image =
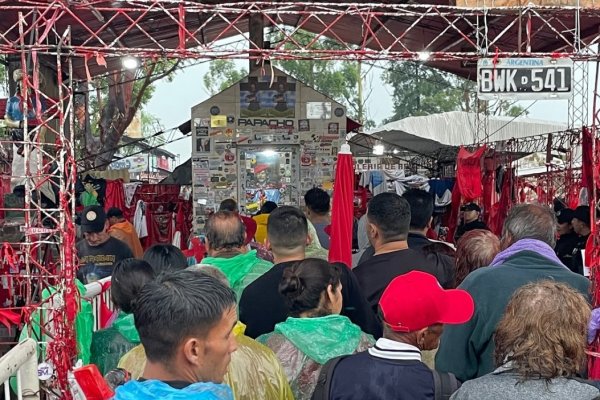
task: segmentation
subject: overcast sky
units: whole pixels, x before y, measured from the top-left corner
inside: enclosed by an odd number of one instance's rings
[[[158,117],[165,128],[176,127],[190,118],[191,107],[205,100],[210,97],[203,84],[203,76],[208,70],[208,63],[204,62],[184,69],[178,72],[172,82],[163,81],[156,83],[156,90],[145,110]],[[372,68],[367,79],[372,85],[372,93],[368,103],[369,117],[379,123],[392,114],[392,102],[391,89],[382,83],[380,77],[382,70],[378,68]],[[567,123],[568,109],[568,100],[543,100],[538,102],[524,101],[519,104],[528,108],[530,118]],[[167,150],[180,155],[180,163],[191,157],[191,141],[189,137],[167,145]],[[593,67],[590,67],[590,81],[589,90],[593,92]],[[246,60],[235,61],[239,66],[248,69]],[[589,106],[592,107],[592,99],[590,95]],[[178,134],[175,138],[182,136]]]

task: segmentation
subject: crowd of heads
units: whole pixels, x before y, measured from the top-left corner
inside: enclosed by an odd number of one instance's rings
[[[112,301],[123,313],[133,313],[136,328],[147,355],[147,371],[165,375],[174,370],[191,382],[222,382],[237,344],[233,331],[238,319],[236,294],[221,270],[209,265],[199,265],[189,268],[187,258],[176,246],[160,244],[148,248],[142,260],[128,259],[118,262],[112,272]],[[384,338],[413,346],[421,350],[432,350],[438,348],[445,325],[461,325],[471,320],[478,305],[463,285],[475,271],[493,264],[501,252],[523,240],[536,240],[554,249],[557,233],[585,232],[590,226],[589,208],[565,209],[556,215],[549,207],[536,204],[520,204],[512,207],[504,220],[501,238],[485,229],[470,230],[459,238],[456,249],[443,242],[429,242],[422,250],[424,254],[441,254],[454,260],[454,289],[444,289],[432,274],[415,270],[393,278],[381,293],[377,307],[377,317],[381,325]],[[533,379],[551,380],[558,377],[574,377],[582,371],[586,360],[585,347],[590,308],[588,301],[582,294],[567,284],[552,280],[541,280],[522,285],[509,298],[508,304],[494,331],[494,364],[499,367],[509,363],[521,382]],[[266,202],[260,210],[260,214],[268,214],[266,245],[277,259],[299,257],[283,271],[277,289],[292,318],[316,318],[339,314],[343,311],[342,266],[317,258],[304,258],[304,251],[309,242],[309,219],[299,208]],[[425,234],[432,224],[434,209],[434,197],[423,190],[410,189],[401,196],[394,193],[381,193],[369,202],[363,226],[371,246],[377,251],[388,243],[407,242],[410,233]],[[239,215],[237,202],[222,201],[220,209],[208,218],[205,227],[207,255],[216,257],[233,252],[246,252],[246,228]],[[106,217],[92,210],[82,217],[81,225],[85,240],[91,244],[101,240],[108,224],[120,221],[124,215],[111,208]],[[330,197],[321,189],[312,189],[305,194],[307,214],[324,215],[330,212]],[[479,218],[482,209],[470,202],[462,208],[465,223]]]

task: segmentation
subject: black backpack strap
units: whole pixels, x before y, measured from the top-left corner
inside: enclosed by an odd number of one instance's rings
[[[434,383],[434,400],[449,400],[452,394],[457,391],[460,386],[460,384],[456,377],[451,373],[441,373],[435,370],[432,370],[433,377]]]
[[[347,357],[347,355],[343,355],[329,360],[321,368],[315,389],[312,395],[311,400],[328,400],[331,386],[331,382],[336,365],[343,359]]]

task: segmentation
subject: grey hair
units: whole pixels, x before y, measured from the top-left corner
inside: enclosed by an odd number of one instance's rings
[[[226,286],[230,288],[230,284],[225,274],[215,266],[207,264],[197,264],[187,268],[187,270],[206,275],[210,276],[217,279]]]
[[[549,207],[538,204],[519,204],[511,208],[505,221],[503,229],[503,237],[506,238],[507,234],[510,235],[512,243],[522,239],[534,239],[539,240],[549,245],[554,248],[556,240],[555,235],[557,224],[556,216]]]

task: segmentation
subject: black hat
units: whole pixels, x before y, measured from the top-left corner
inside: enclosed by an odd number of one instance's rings
[[[568,208],[564,208],[562,209],[556,213],[557,219],[558,224],[570,223],[574,217],[575,213],[575,210]]]
[[[574,211],[573,219],[574,218],[575,218],[586,224],[589,228],[590,224],[590,210],[589,206],[578,206]]]
[[[461,207],[461,211],[474,211],[481,212],[481,208],[475,203],[470,203],[466,204]]]
[[[93,205],[87,207],[82,211],[80,223],[81,227],[81,231],[84,233],[94,233],[103,232],[107,218],[103,208],[98,205]]]

